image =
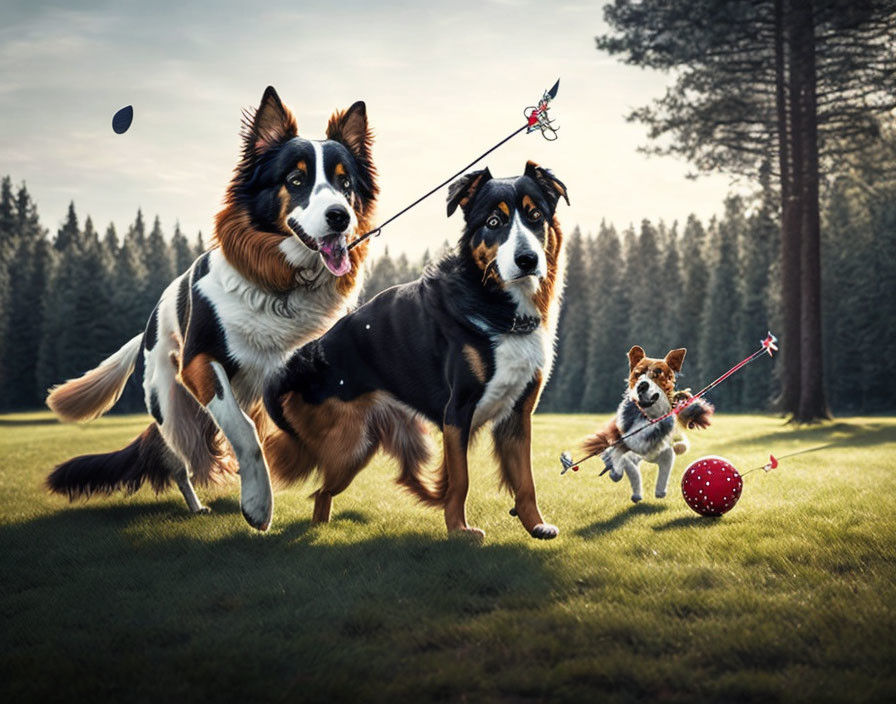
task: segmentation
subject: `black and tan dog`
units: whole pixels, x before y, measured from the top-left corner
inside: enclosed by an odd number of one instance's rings
[[[503,481],[515,497],[516,512],[527,531],[536,538],[555,538],[559,529],[544,522],[538,507],[531,465],[531,416],[551,367],[562,274],[562,237],[554,210],[567,188],[547,170],[529,162],[522,177],[494,180],[487,169],[468,174],[451,185],[448,201],[449,216],[460,206],[466,221],[457,247],[415,282],[391,288],[339,321],[328,333],[299,349],[265,391],[267,411],[280,428],[267,436],[264,449],[274,475],[288,483],[307,477],[316,467],[323,482],[315,494],[314,522],[328,521],[333,497],[344,490],[380,447],[399,460],[399,483],[428,505],[443,506],[448,531],[464,531],[481,538],[483,532],[468,525],[465,510],[468,481],[467,450],[474,432],[492,420],[495,450]],[[431,454],[424,420],[439,426],[443,435],[443,459],[437,476],[427,480],[423,467]]]

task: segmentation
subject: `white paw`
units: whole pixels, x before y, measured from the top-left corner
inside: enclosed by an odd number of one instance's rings
[[[559,528],[553,524],[541,523],[534,526],[530,533],[533,538],[544,540],[548,540],[556,538],[559,533]]]
[[[655,497],[659,499],[665,498],[666,496],[666,491],[661,491],[657,490],[655,493]]]
[[[241,491],[241,510],[246,520],[252,527],[265,532],[271,525],[273,513],[273,495],[269,475],[260,452],[251,461],[240,465]]]
[[[630,497],[633,503],[637,503],[641,501],[643,497],[639,494],[634,494]]]

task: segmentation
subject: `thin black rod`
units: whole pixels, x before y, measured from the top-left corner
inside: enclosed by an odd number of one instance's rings
[[[384,227],[448,184],[484,158],[521,132],[528,128],[528,123],[522,126],[483,153],[471,162],[454,174],[419,198],[383,222],[377,227],[361,236],[349,245],[348,248],[350,250],[370,237],[380,233]]]

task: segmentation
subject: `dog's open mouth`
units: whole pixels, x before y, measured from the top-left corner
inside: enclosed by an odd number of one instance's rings
[[[327,269],[335,276],[341,276],[349,272],[351,268],[351,262],[348,252],[345,235],[337,233],[330,234],[319,240],[314,239],[306,233],[298,222],[291,218],[287,222],[296,237],[311,251],[318,252]]]
[[[345,234],[334,234],[324,237],[319,243],[319,251],[325,265],[330,272],[336,276],[341,276],[347,273],[351,268],[351,261],[348,252]]]

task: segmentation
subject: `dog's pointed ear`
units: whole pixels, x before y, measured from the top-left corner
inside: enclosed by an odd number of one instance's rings
[[[670,351],[665,357],[664,361],[676,373],[680,372],[682,367],[685,356],[687,351],[686,348],[679,348]]]
[[[486,168],[478,171],[474,171],[464,175],[450,184],[447,201],[447,214],[450,218],[459,205],[464,213],[466,213],[471,204],[476,193],[482,185],[493,178],[487,166]]]
[[[366,162],[370,161],[370,150],[373,140],[373,136],[369,127],[366,109],[366,104],[362,101],[357,101],[346,110],[337,111],[332,114],[329,120],[326,132],[327,139],[342,143],[358,159]]]
[[[267,86],[257,110],[253,111],[244,111],[243,128],[242,134],[244,141],[244,147],[246,155],[254,155],[259,154],[269,147],[297,136],[297,125],[294,117],[290,110],[283,105],[276,91],[272,86]]]
[[[636,345],[631,348],[628,353],[629,364],[630,366],[630,371],[634,369],[634,368],[646,355],[645,351],[641,347]]]
[[[360,169],[362,178],[362,194],[367,200],[378,192],[376,181],[376,171],[372,161],[371,148],[373,141],[373,133],[369,126],[366,109],[366,104],[362,101],[357,101],[346,110],[334,112],[329,119],[326,134],[327,139],[338,142],[347,148],[354,157]]]
[[[550,170],[542,167],[530,160],[526,164],[524,175],[530,178],[536,182],[545,194],[551,204],[551,206],[555,208],[561,196],[566,202],[568,206],[570,204],[566,187]]]

